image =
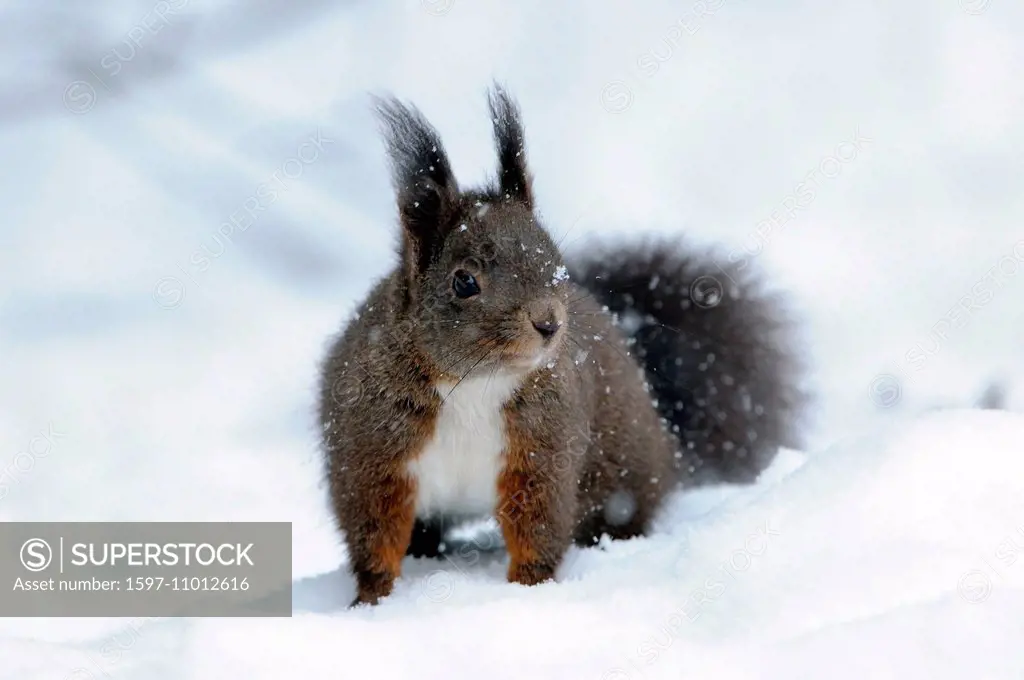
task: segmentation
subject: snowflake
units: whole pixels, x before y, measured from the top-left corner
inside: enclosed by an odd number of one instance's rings
[[[552,280],[552,284],[556,285],[561,282],[567,281],[569,278],[569,274],[566,266],[561,265],[555,269],[554,275]]]

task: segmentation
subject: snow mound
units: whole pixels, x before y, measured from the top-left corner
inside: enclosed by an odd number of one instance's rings
[[[908,678],[1023,677],[1024,561],[1016,559],[1024,549],[1024,417],[1000,412],[963,411],[932,414],[910,424],[825,451],[787,475],[773,470],[756,487],[732,492],[704,514],[695,511],[700,493],[681,498],[662,516],[657,536],[570,553],[557,583],[528,589],[503,582],[504,556],[462,555],[448,562],[407,560],[405,577],[393,596],[376,608],[346,611],[340,607],[353,593],[349,576],[335,572],[297,585],[294,620],[196,621],[186,652],[194,678],[248,677],[252,678],[319,677],[345,670],[351,676],[478,678],[566,677],[617,680],[640,678]],[[793,455],[780,458],[782,468],[794,465]]]
[[[409,677],[480,678],[707,679],[883,678],[1024,678],[1024,507],[1024,416],[997,411],[946,411],[810,456],[787,450],[754,487],[705,489],[680,496],[663,514],[652,537],[571,551],[555,583],[530,588],[504,583],[506,556],[492,545],[472,545],[446,561],[407,560],[395,593],[376,608],[345,609],[354,587],[346,568],[295,581],[293,619],[134,620],[93,640],[50,641],[9,638],[0,644],[6,667],[20,677],[219,678]]]

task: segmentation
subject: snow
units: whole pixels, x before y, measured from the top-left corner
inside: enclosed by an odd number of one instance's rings
[[[569,278],[568,268],[564,265],[559,265],[555,270],[552,281],[552,285],[557,285],[561,282],[567,281]]]
[[[293,521],[295,617],[280,620],[0,619],[0,678],[440,677],[453,678],[1021,678],[1024,674],[1022,410],[1024,403],[1021,153],[1024,7],[1004,2],[752,3],[602,3],[590,13],[542,2],[268,3],[241,13],[233,2],[173,2],[165,23],[154,23],[152,0],[116,0],[102,5],[10,0],[1,29],[12,68],[3,73],[0,296],[0,521],[102,520]],[[570,253],[598,236],[653,231],[724,244],[725,258],[763,266],[793,297],[803,319],[817,407],[809,416],[805,451],[786,451],[754,488],[709,488],[673,500],[650,538],[570,551],[557,584],[528,589],[504,583],[504,557],[488,537],[450,562],[409,561],[394,596],[375,609],[344,611],[353,589],[322,484],[314,414],[316,366],[328,338],[392,261],[395,234],[390,182],[365,94],[389,90],[416,103],[439,128],[462,184],[494,173],[484,88],[497,76],[521,101],[537,204],[557,243]],[[1010,412],[934,409],[971,406],[993,377],[1004,381]]]
[[[658,532],[652,537],[570,551],[556,583],[530,588],[504,583],[505,556],[472,546],[443,561],[406,559],[405,574],[393,595],[376,608],[344,609],[354,593],[350,577],[331,571],[295,581],[293,619],[167,620],[126,622],[82,640],[64,632],[65,643],[33,641],[12,627],[0,649],[24,669],[17,677],[55,677],[75,663],[107,663],[112,646],[125,660],[114,677],[161,677],[151,670],[174,657],[173,677],[321,677],[343,668],[353,675],[514,678],[518,677],[673,678],[815,678],[826,667],[831,678],[1012,678],[1024,673],[1024,656],[1019,645],[1024,607],[1024,539],[1024,459],[1019,454],[1024,415],[967,409],[933,414],[829,449],[812,458],[787,450],[754,488],[711,488],[677,498],[658,520]]]

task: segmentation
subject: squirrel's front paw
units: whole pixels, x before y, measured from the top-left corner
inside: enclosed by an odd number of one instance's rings
[[[553,580],[555,571],[555,566],[534,562],[528,563],[514,563],[510,564],[508,575],[508,581],[530,586]]]
[[[350,605],[351,608],[361,604],[376,605],[380,600],[391,593],[395,579],[391,575],[368,572],[357,572],[357,595]]]

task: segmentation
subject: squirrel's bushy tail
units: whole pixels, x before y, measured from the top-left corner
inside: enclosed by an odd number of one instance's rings
[[[667,238],[634,244],[595,247],[573,259],[572,279],[587,289],[619,319],[619,325],[635,341],[634,350],[644,367],[660,412],[681,443],[680,473],[689,485],[753,482],[775,457],[780,446],[799,447],[798,423],[805,398],[797,349],[781,300],[765,291],[760,281],[750,273],[749,262],[739,267],[709,254],[691,252]]]

